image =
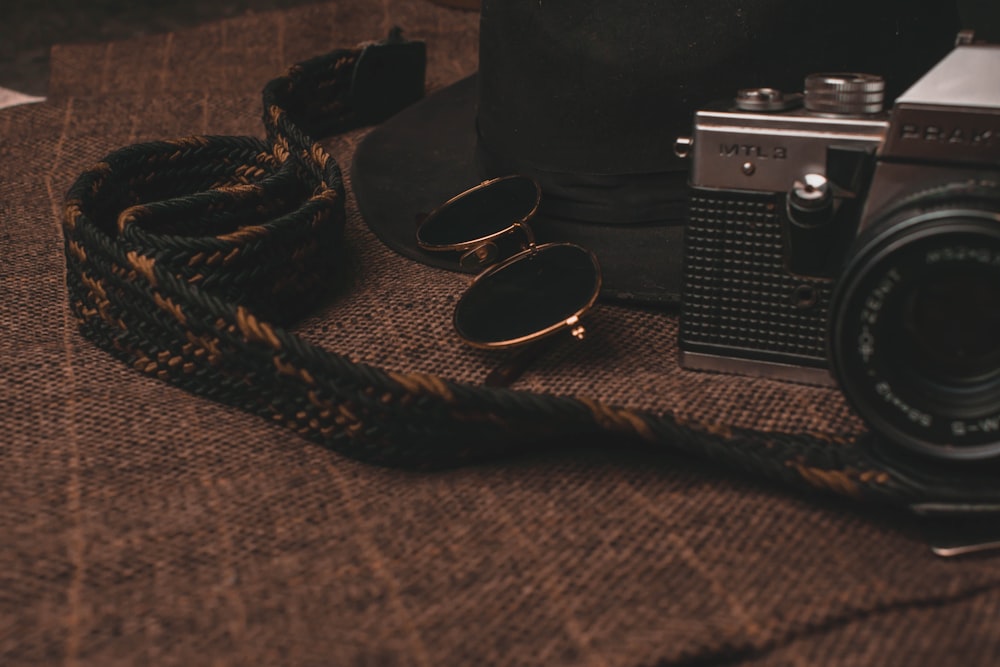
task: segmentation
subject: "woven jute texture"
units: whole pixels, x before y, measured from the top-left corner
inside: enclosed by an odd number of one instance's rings
[[[438,88],[475,70],[476,15],[423,2],[345,0],[272,14],[257,15],[134,42],[55,48],[50,102],[0,113],[0,664],[633,665],[994,665],[1000,655],[1000,559],[981,557],[949,562],[930,555],[916,526],[903,514],[790,491],[671,454],[613,441],[560,442],[533,454],[454,470],[420,473],[362,465],[306,441],[284,428],[170,387],[122,365],[80,336],[68,310],[60,219],[63,195],[77,174],[122,144],[196,134],[260,134],[260,87],[294,61],[381,36],[394,24],[428,43],[430,89]],[[775,431],[853,435],[862,429],[835,391],[681,373],[674,362],[672,316],[602,305],[594,315],[585,347],[559,349],[533,366],[519,388],[596,398],[635,409],[670,409],[689,418]],[[450,310],[468,279],[405,261],[380,246],[348,201],[348,270],[323,307],[297,326],[304,338],[352,359],[391,370],[430,372],[478,383],[499,357],[463,349],[450,330]],[[362,129],[328,143],[346,176]]]

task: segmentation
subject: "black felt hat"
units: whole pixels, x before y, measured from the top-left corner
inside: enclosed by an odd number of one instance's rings
[[[479,73],[435,93],[376,128],[359,147],[353,163],[353,187],[366,222],[388,246],[417,261],[458,270],[457,258],[420,250],[414,239],[415,220],[457,193],[489,178],[515,173],[531,175],[542,185],[541,212],[532,225],[540,241],[573,241],[596,252],[604,273],[604,298],[667,304],[678,299],[687,175],[685,163],[673,154],[674,139],[689,132],[694,111],[707,103],[733,97],[738,89],[760,85],[800,91],[805,75],[819,71],[863,71],[884,75],[891,100],[951,49],[958,24],[955,2],[936,0],[915,5],[905,0],[709,0],[697,2],[672,0],[482,0]]]

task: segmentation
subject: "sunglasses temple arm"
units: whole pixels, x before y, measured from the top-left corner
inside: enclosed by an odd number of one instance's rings
[[[550,349],[562,336],[554,335],[543,338],[525,346],[516,349],[487,375],[484,384],[490,387],[508,387],[518,380],[529,368],[533,364]]]
[[[536,241],[533,232],[528,224],[524,221],[514,221],[514,227],[523,231],[527,241],[527,248],[534,249],[536,246]]]

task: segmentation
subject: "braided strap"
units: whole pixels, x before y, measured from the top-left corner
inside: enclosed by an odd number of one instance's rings
[[[423,45],[403,41],[394,33],[386,43],[339,51],[295,66],[264,89],[265,141],[248,137],[196,137],[130,146],[117,151],[80,176],[67,194],[63,224],[70,306],[84,336],[134,368],[186,390],[267,418],[348,457],[379,464],[420,468],[447,466],[509,454],[541,442],[595,434],[624,435],[658,448],[684,452],[801,487],[818,488],[848,496],[894,502],[1000,497],[993,485],[889,470],[862,442],[836,441],[817,435],[774,434],[677,420],[674,416],[625,410],[581,397],[553,396],[453,382],[430,374],[385,372],[312,345],[282,327],[313,306],[336,269],[345,218],[344,189],[338,165],[312,138],[382,119],[422,92]],[[374,78],[391,72],[386,86]]]

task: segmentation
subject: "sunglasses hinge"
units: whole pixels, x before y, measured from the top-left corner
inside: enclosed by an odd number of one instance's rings
[[[518,220],[513,223],[513,228],[521,230],[526,238],[526,244],[522,246],[525,249],[530,250],[533,254],[537,246],[533,232],[527,222],[522,220]]]

